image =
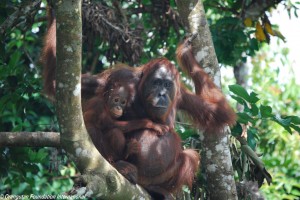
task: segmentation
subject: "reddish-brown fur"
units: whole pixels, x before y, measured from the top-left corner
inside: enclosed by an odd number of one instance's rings
[[[55,94],[55,79],[56,59],[56,19],[54,14],[54,10],[49,6],[47,7],[48,27],[47,33],[44,40],[44,45],[43,47],[41,60],[44,67],[43,70],[43,80],[44,90],[47,95],[49,95],[49,97],[53,98]]]
[[[180,87],[179,74],[172,63],[166,59],[155,59],[142,66],[143,74],[138,89],[138,96],[135,109],[142,117],[146,117],[169,126],[172,130],[159,137],[150,130],[139,130],[127,135],[126,137],[137,140],[141,146],[141,152],[129,157],[128,161],[136,166],[138,170],[138,183],[151,192],[162,194],[166,196],[172,192],[179,190],[184,185],[192,186],[192,182],[199,165],[199,156],[197,152],[193,150],[183,150],[181,144],[181,140],[177,133],[173,129],[174,128],[175,116],[177,108],[177,100],[180,99]],[[155,72],[161,68],[164,68],[174,77],[173,82],[175,87],[173,92],[174,96],[171,100],[171,102],[166,113],[161,116],[155,116],[151,114],[151,109],[145,111],[145,108],[149,99],[143,99],[143,93],[147,91],[152,80]]]
[[[187,112],[192,118],[195,124],[202,128],[207,132],[212,133],[216,133],[220,131],[227,125],[231,126],[235,124],[236,120],[236,116],[233,110],[228,103],[226,99],[218,87],[214,83],[208,75],[208,74],[204,72],[197,62],[194,56],[193,57],[192,47],[188,39],[186,41],[179,45],[176,52],[177,56],[178,63],[184,72],[191,77],[195,85],[196,95],[192,93],[185,88],[181,86],[181,91],[182,97],[179,101],[178,108],[183,110]]]
[[[96,147],[104,157],[112,163],[118,160],[125,158],[132,153],[135,153],[138,148],[134,140],[129,141],[130,146],[126,146],[126,142],[124,134],[141,129],[153,129],[154,134],[161,134],[168,130],[167,126],[154,123],[148,119],[138,119],[127,121],[122,121],[122,116],[119,116],[117,120],[111,112],[111,108],[109,101],[116,95],[117,95],[126,100],[126,104],[123,109],[123,114],[132,113],[131,105],[135,97],[137,81],[139,80],[139,74],[133,73],[133,69],[129,68],[123,68],[116,70],[110,70],[111,75],[107,77],[107,85],[101,90],[100,90],[96,96],[86,102],[84,113],[84,118],[87,129]],[[122,91],[118,91],[121,87]]]

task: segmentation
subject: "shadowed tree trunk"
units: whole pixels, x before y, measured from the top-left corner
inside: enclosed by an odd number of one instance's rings
[[[233,173],[233,169],[231,160],[231,156],[229,148],[228,129],[220,133],[216,133],[212,135],[201,134],[200,139],[202,141],[203,151],[204,152],[202,157],[201,164],[205,172],[206,185],[209,199],[237,199],[237,193]],[[208,26],[202,1],[192,0],[181,0],[177,2],[178,10],[184,25],[189,33],[198,33],[197,37],[193,42],[193,51],[197,61],[213,79],[216,85],[221,86],[221,77],[220,70],[213,44],[210,31]]]

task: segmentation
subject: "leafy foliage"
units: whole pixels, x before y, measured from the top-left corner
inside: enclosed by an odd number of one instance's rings
[[[300,118],[296,116],[288,116],[282,117],[273,113],[271,107],[263,105],[258,106],[257,103],[259,100],[256,93],[252,92],[249,94],[244,88],[239,85],[232,85],[228,87],[234,94],[230,96],[238,102],[238,103],[242,104],[244,108],[243,112],[238,113],[238,121],[237,126],[241,126],[241,124],[255,126],[259,120],[270,120],[277,123],[287,130],[291,134],[293,129],[299,133],[300,133]],[[235,135],[240,135],[243,133],[239,131],[232,133]],[[236,131],[236,128],[232,130]]]
[[[239,153],[235,152],[234,161],[235,167],[239,173],[239,178],[241,181],[245,179],[248,180],[257,180],[260,187],[262,184],[265,177],[269,184],[271,181],[271,177],[269,173],[265,169],[264,165],[255,152],[259,141],[259,131],[257,127],[258,123],[262,121],[272,121],[277,123],[289,132],[292,133],[292,129],[298,132],[299,128],[299,123],[300,118],[295,116],[290,116],[282,117],[273,113],[271,106],[260,105],[256,105],[260,99],[258,98],[256,93],[252,92],[249,94],[244,88],[239,85],[232,85],[228,87],[232,93],[232,98],[236,100],[239,104],[243,105],[243,111],[238,113],[237,112],[238,118],[236,126],[232,128],[232,135],[237,138],[241,145],[242,155],[247,155],[239,158]],[[251,149],[244,148],[248,145]],[[233,144],[235,150],[237,147]]]
[[[261,189],[267,199],[299,199],[299,189],[298,185],[300,178],[298,171],[300,166],[299,155],[299,140],[300,136],[292,127],[293,134],[289,134],[289,132],[277,122],[269,121],[262,121],[258,126],[260,139],[259,142],[258,151],[263,153],[262,158],[266,167],[272,175],[274,183],[269,186],[263,185]],[[262,104],[271,106],[273,112],[280,112],[285,116],[299,116],[299,101],[300,97],[299,90],[299,85],[295,81],[295,74],[290,70],[292,63],[288,56],[288,49],[284,48],[272,48],[265,46],[252,60],[253,67],[251,76],[249,81],[260,84],[253,84],[252,88],[260,94]],[[280,77],[289,77],[288,79]],[[279,41],[280,46],[282,46],[281,42]]]
[[[1,153],[0,160],[2,164],[0,168],[0,173],[1,177],[0,182],[0,194],[20,194],[58,194],[70,190],[73,184],[72,180],[67,177],[75,175],[75,168],[73,167],[66,168],[62,167],[59,169],[52,166],[54,162],[59,162],[59,165],[61,165],[61,159],[64,159],[60,156],[53,158],[56,160],[48,159],[52,151],[57,151],[54,149],[48,149],[42,148],[38,149],[26,148],[1,148]],[[62,177],[60,179],[52,178],[56,174]]]
[[[218,20],[210,27],[216,52],[220,63],[227,65],[233,66],[239,61],[246,61],[246,56],[253,56],[258,49],[259,49],[259,45],[257,40],[251,37],[251,32],[243,27],[243,22],[239,19],[231,17],[225,17]]]

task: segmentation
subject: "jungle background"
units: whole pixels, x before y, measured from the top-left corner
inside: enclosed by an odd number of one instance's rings
[[[298,14],[299,1],[276,1],[242,0],[210,1],[206,0],[204,4],[215,48],[222,71],[222,87],[238,114],[238,125],[232,128],[231,145],[232,158],[236,180],[259,190],[266,199],[300,199],[300,159],[299,126],[300,102],[299,83],[293,69],[299,68],[290,56],[294,54],[285,43],[289,38],[285,38],[284,30],[273,19],[273,15],[280,10],[280,15],[292,18],[296,26],[300,25]],[[175,52],[177,45],[185,35],[176,10],[175,1],[144,0],[140,1],[83,1],[83,73],[98,73],[115,63],[122,62],[137,66],[148,61],[152,58],[163,56],[175,61]],[[15,132],[58,131],[53,104],[43,95],[42,88],[40,54],[47,26],[46,13],[46,1],[23,1],[5,0],[0,2],[0,29],[1,33],[0,58],[0,132]],[[73,178],[79,174],[74,165],[65,155],[63,151],[52,148],[0,147],[0,194],[60,194],[70,190],[73,184]],[[196,130],[178,116],[177,129],[184,141],[183,145],[201,149]],[[244,141],[262,159],[266,174],[257,172],[258,166],[241,146]],[[202,189],[204,184],[200,174],[197,179],[198,193],[203,193]],[[289,33],[299,34],[290,26]],[[182,73],[183,81],[190,84]],[[272,183],[268,185],[271,179],[272,175]]]

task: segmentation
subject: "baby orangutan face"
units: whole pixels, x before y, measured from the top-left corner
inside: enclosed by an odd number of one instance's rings
[[[126,106],[129,106],[128,103],[130,99],[130,93],[129,88],[119,85],[117,86],[116,86],[109,91],[109,95],[107,104],[112,117],[115,119],[119,118],[124,114]]]

